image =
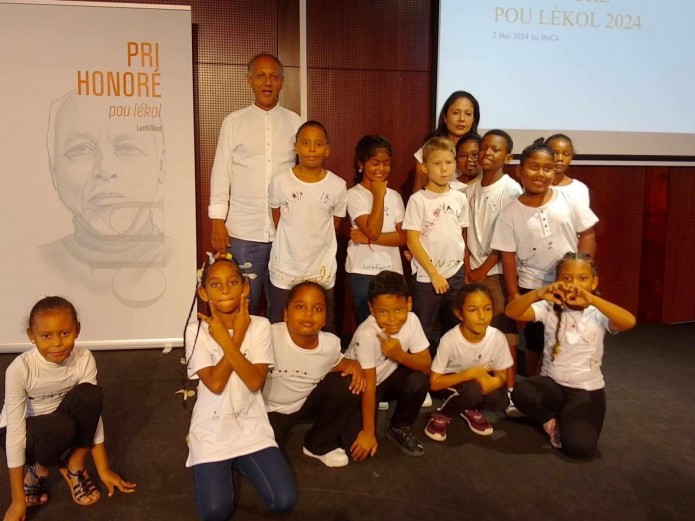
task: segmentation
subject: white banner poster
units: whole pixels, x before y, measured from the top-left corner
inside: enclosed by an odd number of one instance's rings
[[[63,295],[76,306],[82,327],[79,343],[90,348],[152,347],[181,344],[182,330],[195,287],[195,176],[193,118],[191,18],[190,7],[70,2],[0,2],[0,222],[3,246],[0,351],[17,351],[30,347],[26,334],[28,312],[41,295]]]

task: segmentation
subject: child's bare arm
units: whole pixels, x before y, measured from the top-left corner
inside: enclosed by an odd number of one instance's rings
[[[399,340],[385,333],[376,333],[381,346],[382,353],[387,357],[413,370],[421,372],[425,374],[429,373],[432,360],[428,349],[415,353],[411,353],[403,350]]]
[[[487,371],[481,366],[475,366],[456,373],[446,374],[441,374],[434,372],[430,372],[430,387],[432,391],[437,391],[452,387],[471,380],[476,380],[487,375]]]
[[[366,389],[366,383],[365,374],[358,361],[345,358],[342,358],[331,370],[331,372],[340,372],[342,377],[351,376],[352,380],[351,379],[350,389],[353,394],[360,394]]]
[[[281,211],[280,208],[272,208],[271,211],[272,217],[276,228],[278,227],[281,215]]]
[[[363,460],[368,456],[374,456],[378,446],[375,433],[376,384],[376,368],[364,369],[366,384],[366,388],[361,398],[362,428],[354,442],[350,448],[350,453],[353,459],[357,461]]]
[[[597,247],[595,235],[595,231],[594,227],[592,227],[578,234],[578,251],[581,253],[585,253],[590,255],[595,260]]]
[[[532,304],[541,300],[547,300],[555,304],[563,304],[562,299],[556,293],[560,291],[563,286],[561,282],[556,282],[547,286],[531,291],[519,296],[515,299],[510,301],[505,308],[506,315],[515,320],[531,322],[536,320],[535,313],[532,308]]]
[[[110,466],[104,443],[97,443],[91,447],[91,452],[96,468],[101,480],[107,488],[109,497],[112,496],[116,488],[124,493],[131,493],[135,491],[136,484],[127,481],[123,479],[110,468]]]
[[[592,305],[604,314],[609,320],[609,330],[616,332],[621,332],[626,331],[634,327],[636,323],[634,315],[625,309],[579,287],[572,287],[572,290],[567,293],[566,300],[567,304]]]
[[[508,252],[502,251],[501,254],[502,258],[503,276],[508,292],[508,298],[510,302],[518,297],[520,293],[518,285],[516,259],[516,252]]]

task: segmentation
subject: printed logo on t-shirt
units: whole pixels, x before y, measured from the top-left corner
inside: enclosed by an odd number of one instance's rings
[[[301,191],[296,191],[291,193],[289,197],[286,199],[284,203],[280,205],[281,213],[285,214],[289,211],[291,203],[296,203],[302,200],[303,196],[303,192]]]
[[[331,195],[329,192],[323,191],[319,199],[321,203],[325,205],[329,205],[331,201]]]

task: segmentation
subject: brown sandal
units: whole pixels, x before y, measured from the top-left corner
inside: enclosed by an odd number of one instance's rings
[[[95,499],[89,497],[94,491],[99,492],[97,487],[89,476],[84,468],[73,473],[66,467],[58,469],[69,486],[73,501],[79,505],[85,506],[89,506],[97,502],[100,497],[100,493]],[[88,502],[82,501],[86,498]]]
[[[44,505],[48,501],[47,486],[46,487],[48,478],[40,476],[37,474],[33,466],[29,466],[24,478],[24,491],[27,502],[27,507],[31,507]],[[26,480],[27,475],[31,475],[35,480],[35,484],[27,484]],[[43,502],[42,499],[43,496],[47,497]]]

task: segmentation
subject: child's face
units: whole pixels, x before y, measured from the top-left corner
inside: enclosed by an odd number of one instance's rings
[[[557,138],[548,142],[548,144],[555,152],[555,175],[560,176],[564,175],[571,163],[573,154],[572,146],[568,140],[561,138]]]
[[[35,316],[33,323],[27,330],[27,334],[31,342],[35,344],[39,352],[47,361],[58,364],[64,362],[70,355],[80,331],[80,326],[70,311],[61,309],[55,309],[42,312]]]
[[[543,151],[535,151],[529,156],[521,167],[520,174],[521,183],[526,193],[535,194],[541,194],[547,191],[553,179],[555,171],[554,162],[554,157]]]
[[[449,133],[454,136],[460,137],[470,131],[474,122],[474,107],[471,101],[467,98],[462,97],[455,100],[448,109],[444,119]]]
[[[246,298],[245,289],[248,293],[247,281],[230,262],[218,261],[209,268],[204,288],[198,290],[200,296],[203,301],[212,303],[217,311],[221,313],[232,313],[237,311],[240,307],[242,298]]]
[[[408,313],[412,307],[412,298],[387,294],[376,296],[369,304],[369,308],[378,325],[382,330],[390,335],[397,334],[406,322],[408,317]]]
[[[598,284],[598,277],[594,276],[592,268],[588,262],[580,260],[568,260],[563,262],[557,276],[557,280],[565,284],[577,286],[591,293],[595,291]]]
[[[497,171],[512,159],[512,155],[508,151],[507,141],[501,136],[491,134],[484,137],[480,145],[480,151],[478,157],[479,164],[484,172],[493,171]]]
[[[456,311],[456,316],[461,322],[462,331],[465,338],[481,338],[485,333],[493,318],[493,305],[489,296],[481,291],[474,291],[467,295],[461,308]]]
[[[364,163],[357,164],[363,169],[364,179],[370,184],[375,181],[385,181],[390,174],[391,166],[391,157],[386,149],[380,148]]]
[[[321,168],[324,161],[330,154],[330,146],[327,141],[327,137],[319,127],[307,126],[302,129],[297,137],[295,145],[295,150],[298,156],[300,165],[306,168]]]
[[[429,182],[437,187],[442,188],[447,187],[453,176],[455,171],[455,157],[449,150],[434,150],[429,154],[424,166],[428,176]]]
[[[477,176],[480,168],[478,163],[479,149],[479,144],[474,141],[465,141],[459,148],[456,160],[456,165],[459,172],[466,178],[471,179]]]
[[[314,336],[323,328],[326,322],[327,309],[326,302],[323,292],[316,288],[308,286],[300,288],[289,303],[284,313],[284,318],[289,332],[294,335],[305,336]]]

